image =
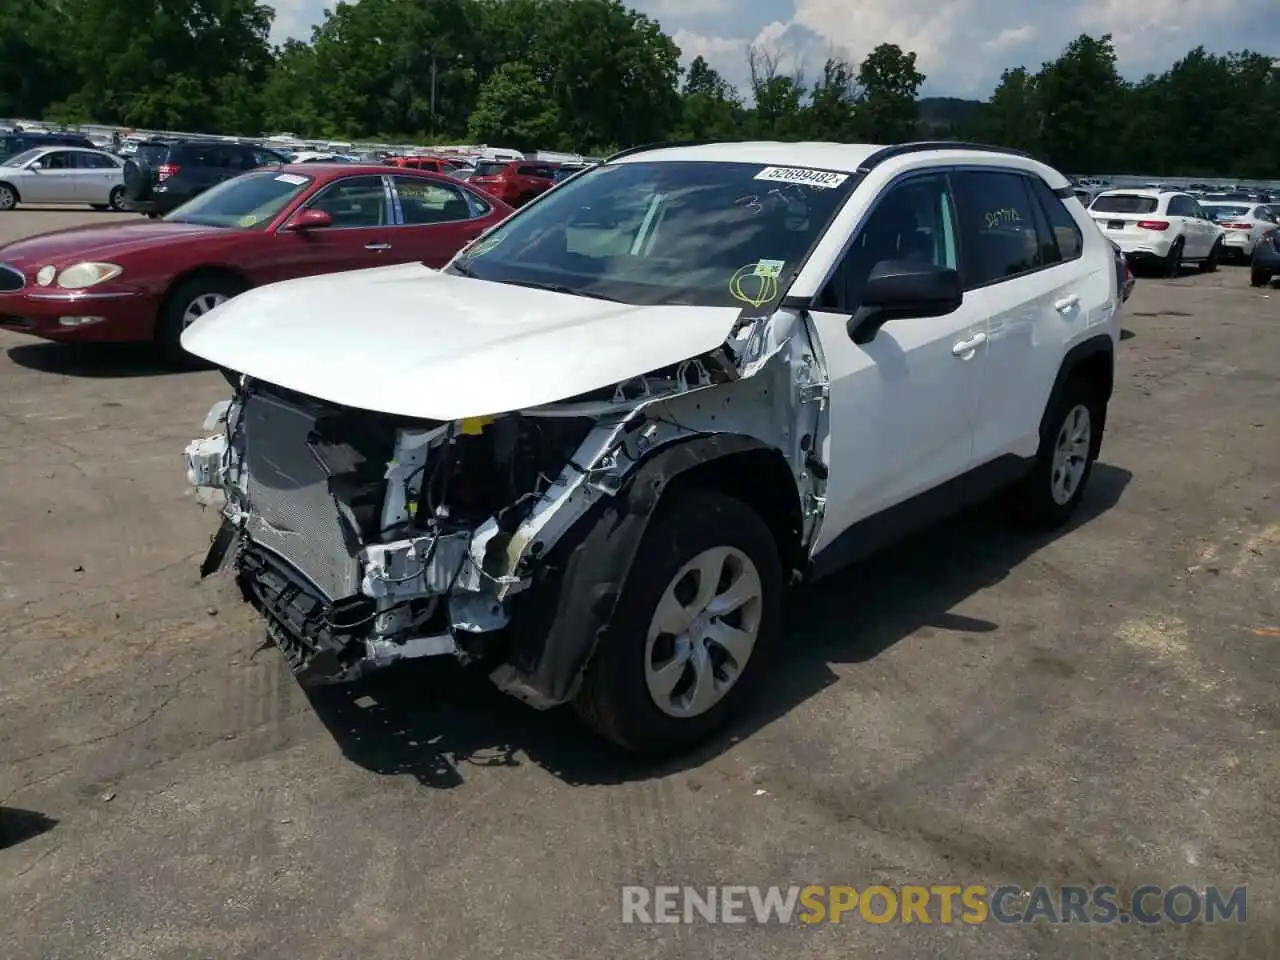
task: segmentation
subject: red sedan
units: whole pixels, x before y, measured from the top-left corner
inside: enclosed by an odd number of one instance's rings
[[[62,342],[155,341],[179,355],[181,331],[198,317],[250,287],[303,276],[418,261],[439,269],[456,251],[512,212],[504,202],[450,178],[423,171],[344,163],[292,165],[254,171],[217,185],[159,220],[76,228],[20,240],[0,247],[0,327]]]

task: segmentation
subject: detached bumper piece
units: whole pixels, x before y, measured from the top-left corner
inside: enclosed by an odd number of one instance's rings
[[[317,685],[355,680],[364,672],[365,639],[371,634],[376,612],[374,601],[363,597],[354,597],[343,603],[331,603],[287,564],[268,552],[243,541],[235,562],[236,581],[244,597],[265,618],[268,636],[281,651],[293,672],[304,685]]]

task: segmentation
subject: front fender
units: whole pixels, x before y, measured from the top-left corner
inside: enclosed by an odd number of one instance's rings
[[[534,574],[534,587],[515,597],[507,660],[490,674],[498,688],[541,710],[568,701],[576,694],[589,659],[607,629],[644,534],[671,483],[700,465],[738,453],[769,448],[757,439],[735,434],[706,434],[663,445],[637,464],[616,496],[604,498],[584,514],[557,543]]]

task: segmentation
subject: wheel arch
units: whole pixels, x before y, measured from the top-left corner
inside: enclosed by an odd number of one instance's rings
[[[198,277],[216,277],[230,280],[246,290],[253,286],[246,275],[239,269],[221,264],[200,264],[176,274],[166,285],[161,301],[161,316],[171,304],[178,290],[188,282]]]
[[[784,571],[803,562],[801,507],[795,481],[782,453],[753,437],[728,433],[697,436],[660,447],[638,464],[616,496],[604,498],[575,523],[539,563],[534,588],[516,597],[505,662],[490,675],[499,688],[535,707],[545,708],[566,702],[576,694],[587,665],[611,619],[644,534],[654,516],[685,489],[713,489],[741,499],[762,516],[777,540]]]
[[[1074,379],[1082,379],[1097,391],[1103,402],[1103,410],[1113,394],[1114,386],[1115,343],[1109,334],[1099,334],[1080,343],[1068,350],[1061,363],[1042,416],[1041,429],[1042,443],[1047,425],[1048,415],[1066,384]],[[1096,443],[1100,443],[1103,424],[1099,424]]]

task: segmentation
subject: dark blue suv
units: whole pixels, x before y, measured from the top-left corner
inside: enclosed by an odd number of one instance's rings
[[[63,146],[96,149],[92,141],[80,134],[68,133],[22,132],[0,133],[0,161],[33,148],[49,146]]]

